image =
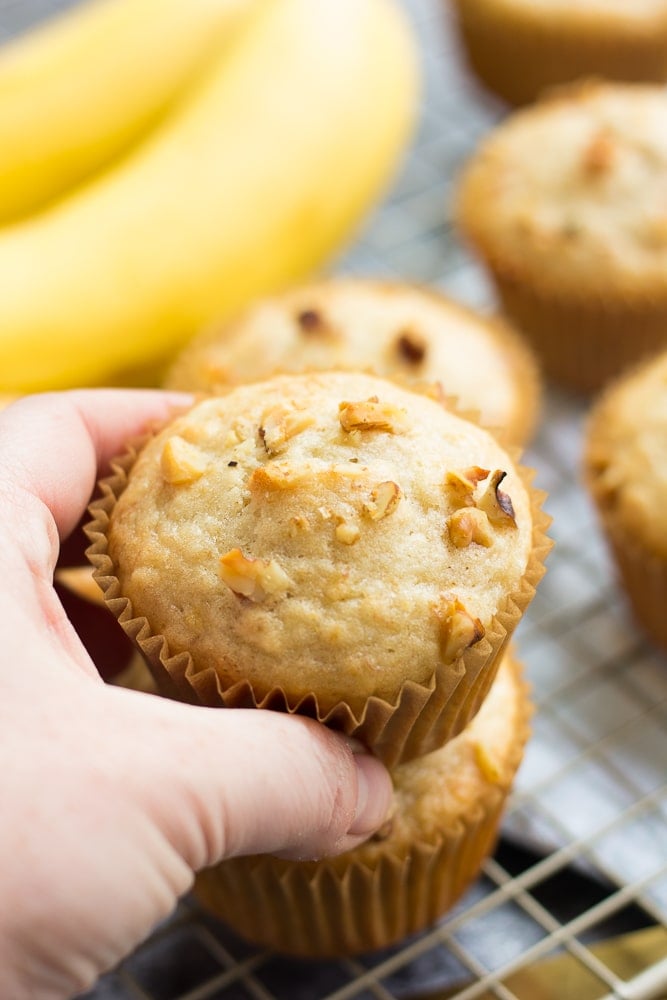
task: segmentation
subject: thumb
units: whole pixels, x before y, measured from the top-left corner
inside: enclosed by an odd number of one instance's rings
[[[228,857],[245,854],[272,853],[296,859],[314,858],[351,849],[372,834],[386,820],[392,797],[392,783],[386,768],[359,744],[307,718],[254,709],[215,709],[195,707],[120,689],[107,688],[96,693],[116,700],[116,712],[122,716],[122,732],[132,735],[124,743],[132,767],[129,788],[184,861],[195,871]]]

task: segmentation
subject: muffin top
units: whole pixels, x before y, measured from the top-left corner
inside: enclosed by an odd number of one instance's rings
[[[624,533],[663,558],[667,558],[667,351],[645,363],[612,386],[599,401],[592,412],[587,434],[586,465],[589,483],[602,512],[623,528]]]
[[[505,325],[477,314],[433,291],[406,284],[353,279],[336,279],[291,290],[281,296],[257,302],[232,323],[205,333],[186,347],[166,378],[170,387],[209,392],[225,391],[232,385],[265,378],[275,373],[325,369],[372,370],[379,375],[441,382],[446,393],[457,398],[462,408],[478,411],[484,425],[505,429],[509,441],[524,441],[534,426],[538,401],[536,366],[527,346]]]
[[[372,694],[393,703],[406,680],[428,683],[439,664],[456,663],[465,649],[479,641],[502,602],[521,582],[532,546],[532,521],[529,496],[509,455],[488,432],[448,411],[437,399],[366,374],[325,372],[287,376],[238,387],[225,395],[205,399],[169,424],[143,447],[111,515],[107,544],[123,596],[130,598],[134,615],[147,617],[153,632],[167,637],[170,653],[190,651],[195,671],[213,666],[227,685],[247,679],[259,694],[282,687],[293,700],[314,691],[324,711],[343,701],[358,712]]]
[[[525,280],[549,293],[588,298],[593,294],[635,301],[667,294],[667,92],[659,86],[588,83],[561,90],[556,96],[514,114],[490,134],[466,168],[459,191],[458,214],[461,227],[483,258],[508,278]]]

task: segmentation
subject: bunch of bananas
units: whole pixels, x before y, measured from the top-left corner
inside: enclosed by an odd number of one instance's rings
[[[19,392],[117,381],[164,361],[204,324],[227,317],[249,300],[307,276],[338,249],[386,187],[408,139],[417,108],[418,72],[414,40],[397,0],[91,0],[0,50],[0,392]]]

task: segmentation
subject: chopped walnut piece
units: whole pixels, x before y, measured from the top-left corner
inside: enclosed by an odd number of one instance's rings
[[[397,507],[400,501],[402,494],[399,485],[392,481],[385,481],[380,483],[372,489],[369,502],[364,503],[364,510],[372,520],[378,521],[391,514]]]
[[[465,650],[483,638],[485,630],[480,620],[472,617],[461,602],[456,598],[449,595],[443,595],[437,608],[436,613],[440,621],[440,650],[444,663],[455,663]]]
[[[293,406],[280,404],[269,409],[262,417],[259,433],[266,449],[269,454],[274,454],[284,449],[287,441],[303,431],[314,423],[314,417],[303,409]]]
[[[427,343],[424,337],[410,329],[405,329],[400,332],[396,341],[396,348],[401,358],[412,365],[418,365],[424,360],[427,350]]]
[[[613,137],[607,129],[600,129],[594,137],[584,152],[582,165],[585,174],[592,178],[598,178],[608,173],[613,165],[616,153],[616,148]]]
[[[464,548],[472,544],[477,544],[489,548],[493,543],[493,536],[488,516],[485,512],[474,507],[463,507],[453,513],[446,522],[450,539],[456,548]]]
[[[206,457],[200,449],[186,441],[177,434],[168,438],[163,447],[160,462],[162,475],[165,481],[173,485],[182,485],[193,482],[200,478],[206,469],[208,463]]]
[[[352,545],[357,541],[360,536],[360,531],[358,526],[349,522],[343,520],[335,527],[335,535],[337,540],[343,544]]]
[[[474,466],[462,471],[448,471],[445,476],[444,484],[451,502],[454,507],[468,507],[474,505],[474,493],[478,483],[489,476],[489,470]]]
[[[485,779],[492,783],[498,783],[501,777],[501,771],[497,762],[483,743],[474,742],[474,749],[475,759],[480,771]]]
[[[511,525],[516,528],[516,519],[512,501],[508,494],[499,489],[500,484],[505,478],[507,474],[504,470],[494,470],[483,493],[477,502],[477,507],[486,512],[492,524],[497,525]]]
[[[291,582],[288,576],[275,560],[265,560],[245,556],[237,547],[220,557],[220,578],[234,592],[256,602],[262,602],[269,596],[283,592],[289,587]]]
[[[309,474],[307,470],[299,469],[285,461],[269,461],[266,465],[255,467],[248,480],[248,486],[252,493],[256,491],[272,492],[297,488]]]
[[[376,395],[364,401],[352,402],[343,401],[339,405],[339,420],[344,431],[349,432],[357,430],[377,430],[392,433],[400,433],[407,430],[407,412],[391,404],[380,402]]]

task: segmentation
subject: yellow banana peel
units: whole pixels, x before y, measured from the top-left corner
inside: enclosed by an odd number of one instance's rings
[[[204,325],[231,314],[253,297],[273,291],[309,274],[343,244],[390,180],[410,133],[417,107],[418,69],[413,35],[397,0],[263,0],[191,97],[114,168],[43,213],[0,231],[0,391],[28,391],[112,381],[118,370],[159,364]]]
[[[186,88],[194,84],[223,45],[229,44],[256,0],[89,0],[0,48],[0,223],[6,223],[39,209],[120,156],[172,109]]]

